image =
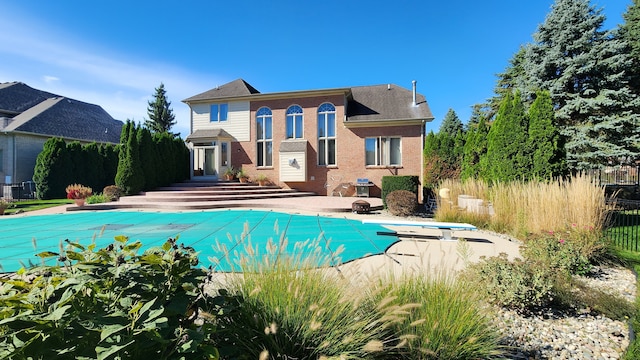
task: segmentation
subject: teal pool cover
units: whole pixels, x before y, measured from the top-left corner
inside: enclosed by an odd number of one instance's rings
[[[95,241],[97,248],[105,247],[114,242],[114,237],[121,235],[129,236],[130,241],[140,240],[143,246],[141,250],[162,245],[169,238],[179,237],[178,242],[192,247],[199,252],[200,264],[222,272],[239,271],[239,257],[246,256],[248,247],[262,254],[267,253],[268,243],[281,244],[283,254],[294,256],[304,252],[320,252],[320,258],[329,259],[333,266],[371,255],[382,254],[389,246],[398,241],[397,236],[388,236],[389,230],[379,225],[367,224],[342,217],[326,217],[257,210],[216,210],[196,212],[145,212],[121,211],[78,212],[59,214],[28,216],[0,216],[0,272],[14,272],[24,265],[41,265],[41,259],[34,254],[46,251],[58,252],[66,239],[86,245]],[[46,265],[55,265],[55,259],[49,259]],[[299,246],[304,242],[308,246]],[[318,245],[313,247],[309,243]]]

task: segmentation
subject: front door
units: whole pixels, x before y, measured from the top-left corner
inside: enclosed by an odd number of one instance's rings
[[[219,173],[218,171],[219,165],[218,157],[216,155],[218,152],[217,146],[198,146],[194,147],[194,177],[202,177],[217,178]]]
[[[194,161],[194,177],[205,177],[215,179],[219,178],[222,173],[223,175],[230,163],[230,153],[228,150],[231,145],[227,142],[212,141],[212,145],[200,146],[195,146],[193,151]]]

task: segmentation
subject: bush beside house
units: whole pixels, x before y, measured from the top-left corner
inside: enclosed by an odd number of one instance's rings
[[[419,176],[382,176],[382,195],[383,205],[385,209],[387,208],[386,197],[392,192],[398,190],[406,190],[416,194],[416,200],[418,195]]]

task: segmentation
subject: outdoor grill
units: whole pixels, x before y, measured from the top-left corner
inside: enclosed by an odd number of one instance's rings
[[[374,184],[370,182],[368,178],[358,178],[355,185],[356,189],[356,196],[359,197],[369,197],[369,188]]]

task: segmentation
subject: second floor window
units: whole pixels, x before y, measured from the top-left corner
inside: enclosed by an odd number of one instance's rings
[[[318,165],[336,165],[336,113],[335,108],[332,104],[324,103],[318,109]]]
[[[222,104],[212,104],[210,108],[210,121],[213,122],[220,122],[227,121],[228,111],[228,104],[224,103],[220,103]]]
[[[299,139],[303,138],[303,111],[301,107],[297,105],[293,105],[288,108],[286,114],[286,139]]]
[[[258,167],[266,167],[273,166],[273,151],[272,118],[272,113],[269,108],[263,107],[256,112],[257,150],[256,156],[257,156],[256,163]]]
[[[365,157],[367,166],[399,166],[402,164],[401,143],[401,137],[377,137],[373,138],[365,138]]]

